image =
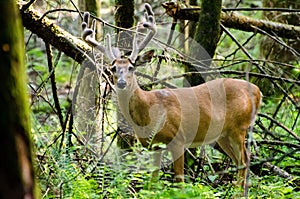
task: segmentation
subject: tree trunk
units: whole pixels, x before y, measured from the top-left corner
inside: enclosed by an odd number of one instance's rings
[[[201,10],[199,19],[199,23],[195,34],[194,39],[201,44],[201,45],[208,53],[212,58],[214,56],[216,47],[220,37],[220,20],[222,4],[222,0],[217,0],[213,1],[209,0],[202,0]]]
[[[29,108],[27,101],[27,95],[24,59],[24,41],[23,28],[15,0],[6,0],[0,3],[0,12],[1,10],[0,22],[2,27],[0,35],[0,43],[1,49],[0,58],[1,62],[0,73],[0,78],[2,82],[0,85],[0,124],[1,128],[0,149],[1,153],[0,176],[0,198],[34,198],[34,181],[30,142],[29,135],[30,131]]]
[[[128,28],[127,29],[132,27],[134,23],[134,0],[115,0],[116,11],[115,16],[115,20],[116,26],[124,28]],[[116,33],[119,33],[119,30],[117,30],[118,32]]]
[[[98,75],[94,67],[91,67],[89,60],[85,60],[81,66],[80,73],[78,76],[82,77],[77,80],[78,94],[76,97],[75,111],[75,124],[77,128],[82,134],[84,138],[84,142],[94,146],[100,146],[98,141],[102,138],[100,126],[101,119],[99,118],[102,114],[99,110],[100,105],[96,103],[98,102],[97,97],[99,97],[99,93],[97,87],[100,84],[96,82],[101,78],[96,77]],[[80,10],[88,11],[95,16],[100,16],[100,4],[98,0],[79,0],[78,2]],[[101,38],[101,24],[96,22],[97,39]],[[81,20],[80,22],[79,30],[81,30]]]
[[[134,23],[134,0],[115,0],[115,5],[117,9],[115,15],[115,22],[116,26],[128,29],[132,27]],[[133,131],[131,127],[127,122],[118,109],[118,133],[117,142],[118,146],[122,149],[129,149],[135,141],[135,137]],[[131,51],[132,47],[132,36],[131,32],[125,31],[121,32],[118,28],[117,31],[117,44],[120,50],[123,50],[124,54],[128,53]]]
[[[194,50],[190,53],[192,53],[192,57],[200,61],[199,63],[200,67],[209,68],[211,63],[211,58],[214,56],[216,47],[220,37],[220,20],[221,12],[222,0],[210,1],[212,0],[202,0],[201,10],[200,14],[197,28],[194,37],[195,41],[204,48],[199,48],[199,46],[195,47],[191,46],[190,48]],[[198,85],[205,82],[205,77],[198,75],[193,75],[189,77],[188,76],[187,80],[190,84],[192,86]],[[200,68],[186,67],[186,72],[190,72],[199,70],[203,70]]]
[[[195,33],[197,25],[196,27],[196,21],[194,21],[190,20],[189,23],[189,37],[193,38]],[[190,6],[197,6],[198,4],[197,5],[197,0],[190,0]]]
[[[115,0],[116,7],[115,20],[115,24],[116,26],[128,29],[132,28],[134,24],[134,0],[129,0],[131,1],[125,0]],[[117,44],[120,50],[123,50],[125,54],[131,51],[132,45],[132,33],[127,31],[121,31],[118,29],[116,30],[117,36]]]
[[[78,1],[79,9],[83,11],[87,11],[91,13],[92,15],[96,16],[100,16],[100,1],[96,0],[80,0]]]

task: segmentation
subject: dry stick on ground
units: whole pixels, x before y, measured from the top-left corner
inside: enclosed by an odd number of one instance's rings
[[[277,166],[273,165],[267,161],[261,161],[258,163],[256,164],[260,164],[264,167],[268,168],[269,170],[269,171],[273,172],[279,176],[285,178],[289,180],[292,180],[294,177],[287,172],[283,170]],[[252,155],[251,158],[254,160],[258,160],[258,161],[262,158],[260,158],[256,156]],[[252,168],[255,165],[251,165]]]

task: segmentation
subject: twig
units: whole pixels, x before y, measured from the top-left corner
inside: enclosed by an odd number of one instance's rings
[[[300,150],[300,146],[299,144],[295,144],[288,142],[281,141],[275,140],[261,140],[259,141],[255,141],[259,144],[269,144],[279,146],[285,146],[295,148],[299,148]]]
[[[66,127],[68,119],[68,114],[67,114],[65,122],[64,121],[60,105],[57,93],[57,90],[55,76],[55,66],[53,67],[52,57],[53,58],[51,47],[49,43],[45,42],[47,56],[48,66],[49,71],[50,75],[49,75],[51,83],[52,93],[54,101],[55,107],[60,123],[62,130],[62,135],[61,133],[62,138],[60,143],[59,148],[61,150],[63,145],[65,134]],[[61,53],[59,53],[55,62],[55,65],[57,65]]]
[[[265,35],[266,35],[277,43],[281,45],[290,50],[293,54],[293,55],[298,56],[300,55],[297,51],[298,50],[296,50],[290,46],[289,46],[283,41],[275,35],[275,36],[270,34],[267,32],[257,27],[252,27],[255,29],[259,32]],[[274,32],[273,34],[275,34]]]
[[[243,44],[240,45],[244,46],[251,41],[252,38],[257,35],[257,33],[253,33]],[[225,59],[232,56],[232,55],[236,54],[236,52],[241,48],[237,48],[235,51],[229,54],[225,57]]]
[[[108,152],[112,145],[112,144],[116,138],[119,133],[120,130],[118,128],[114,135],[109,145],[103,154],[98,162],[102,162],[104,158]],[[93,173],[97,167],[95,166],[91,171],[91,173]]]
[[[273,65],[278,65],[282,66],[287,67],[291,70],[293,69],[297,69],[297,67],[291,64],[281,62],[272,60],[262,59],[255,59],[251,60],[247,59],[236,59],[232,60],[232,58],[229,59],[214,59],[214,61],[218,61],[229,62],[229,61],[234,63],[232,63],[224,66],[223,66],[216,68],[216,69],[220,70],[224,68],[230,67],[230,66],[246,62],[251,63],[253,62],[251,61],[266,63],[275,64]],[[236,62],[233,62],[234,60]],[[299,80],[300,82],[300,79],[298,79]]]
[[[276,116],[280,109],[286,99],[286,96],[283,96],[282,100],[280,102],[276,108],[276,109],[272,116],[274,118],[276,118]],[[268,129],[270,130],[272,127],[274,123],[273,122],[272,120],[271,122]],[[298,112],[298,115],[292,128],[293,129],[296,122],[297,122],[297,118],[298,118],[300,112]],[[291,90],[295,85],[296,84],[292,84],[289,88],[288,90]],[[300,75],[299,73],[297,80],[300,80]]]
[[[29,84],[30,89],[34,91],[35,94],[34,94],[36,98],[38,96],[39,97],[45,101],[49,106],[55,114],[57,114],[56,111],[55,107],[52,105],[50,101],[46,99],[43,95],[36,94],[37,92],[33,86]],[[33,106],[34,102],[34,101],[33,99],[30,106]]]
[[[265,161],[261,161],[257,163],[252,164],[251,167],[255,166],[256,165],[262,165],[279,176],[285,178],[289,180],[292,180],[294,177],[287,172],[276,166],[271,164],[271,163],[268,162],[271,160],[263,160]],[[260,160],[260,158],[256,156],[252,155],[251,158],[255,160]]]
[[[277,140],[281,141],[281,138],[276,137],[273,132],[267,129],[260,120],[258,120],[255,122],[257,126],[258,126],[262,129],[263,133],[260,135],[264,138],[268,137],[266,136],[268,135],[272,137],[273,139],[277,139]]]
[[[51,73],[49,75],[51,83],[52,93],[54,101],[56,113],[58,116],[62,130],[62,138],[59,147],[60,151],[61,150],[63,145],[66,129],[71,110],[69,109],[66,115],[65,120],[64,122],[64,120],[57,93],[57,89],[55,77],[55,68],[58,63],[59,59],[61,55],[61,50],[59,53],[56,59],[53,68],[53,64],[52,59],[53,57],[50,44],[46,42],[45,43],[47,56],[49,73]]]
[[[49,43],[45,42],[47,57],[48,65],[49,75],[51,83],[52,93],[55,106],[55,107],[60,123],[63,133],[65,130],[65,125],[64,127],[63,117],[59,101],[57,93],[57,89],[55,77],[55,69],[53,66],[52,57],[53,59],[52,51]]]
[[[283,12],[290,12],[288,13],[300,12],[300,9],[281,8],[274,8],[262,7],[258,7],[248,8],[246,7],[242,8],[244,7],[240,7],[238,8],[222,8],[222,11],[226,12],[235,11],[267,11],[274,12],[272,11]]]
[[[22,11],[24,11],[28,9],[36,0],[30,0],[29,2],[22,6]]]
[[[296,133],[288,129],[289,128],[279,122],[273,118],[265,114],[261,113],[259,113],[258,116],[263,117],[273,122],[287,132],[300,142],[300,137],[298,137]]]
[[[166,81],[161,81],[157,78],[154,78],[154,81],[148,84],[143,84],[141,85],[143,88],[148,87],[159,84],[161,84],[167,87],[168,88],[178,88],[174,85],[169,83],[164,82]],[[149,75],[135,71],[137,72],[135,72],[137,76],[140,76],[147,79],[152,80],[153,80],[153,77]],[[153,83],[157,81],[158,81],[160,82],[158,83]]]
[[[143,85],[143,86],[147,86],[160,84],[173,79],[177,79],[189,76],[196,74],[206,75],[219,74],[229,74],[245,76],[247,73],[249,76],[265,78],[270,79],[287,82],[292,83],[296,85],[300,85],[300,81],[279,77],[272,76],[267,74],[262,74],[258,73],[241,71],[227,70],[211,70],[209,71],[201,71],[203,72],[198,71],[192,72],[188,72],[177,75],[170,76],[163,78],[155,80],[152,82],[148,84]],[[173,85],[172,87],[169,88],[173,88]],[[138,74],[141,75],[141,73]]]
[[[176,26],[177,20],[176,18],[173,18],[172,26],[171,26],[167,42],[167,45],[171,45],[170,44],[172,40],[174,31]],[[154,73],[153,78],[156,78],[159,72],[162,60],[163,59],[159,58],[158,61],[156,69]],[[162,53],[162,55],[163,57],[165,53],[165,49]]]
[[[224,32],[239,46],[242,51],[252,62],[251,63],[256,66],[258,70],[264,74],[267,74],[265,70],[256,62],[254,60],[250,54],[237,40],[221,23],[221,27]],[[283,88],[273,80],[271,79],[270,79],[273,85],[279,89],[293,104],[297,109],[300,109],[299,105],[295,102]]]

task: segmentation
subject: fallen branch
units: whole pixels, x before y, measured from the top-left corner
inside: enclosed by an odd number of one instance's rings
[[[84,42],[78,38],[72,35],[58,26],[52,22],[46,17],[41,17],[38,12],[31,8],[26,9],[22,9],[22,5],[18,4],[20,9],[20,13],[23,21],[23,26],[27,29],[41,38],[47,43],[51,44],[53,46],[57,49],[63,52],[68,56],[72,58],[80,64],[85,58],[85,52],[91,51],[91,47]]]
[[[244,16],[236,12],[224,12],[224,10],[221,14],[221,22],[225,27],[230,28],[236,29],[249,32],[257,32],[257,29],[260,29],[267,33],[271,35],[275,35],[279,37],[290,39],[296,39],[300,37],[300,27],[286,24],[280,23],[264,20],[259,20]],[[183,20],[187,20],[198,21],[200,12],[200,8],[181,8],[178,4],[172,3],[163,3],[162,6],[166,9],[166,13],[170,16],[177,19]]]
[[[268,162],[262,162],[261,161],[261,165],[264,167],[268,169],[269,169],[270,172],[272,172],[277,175],[288,180],[292,180],[294,177],[287,172],[277,166],[272,164]],[[254,160],[260,160],[260,158],[256,156],[252,155],[251,158]],[[260,164],[260,163],[256,163],[253,165],[250,166],[253,167],[255,165]]]

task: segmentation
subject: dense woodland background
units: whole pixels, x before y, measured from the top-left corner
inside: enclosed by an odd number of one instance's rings
[[[164,155],[160,181],[151,184],[150,189],[151,152],[143,148],[135,140],[130,127],[122,120],[122,116],[117,110],[115,97],[108,77],[104,72],[105,63],[102,56],[93,50],[80,39],[82,15],[85,10],[91,12],[98,22],[97,35],[100,42],[107,33],[114,35],[114,42],[126,52],[130,48],[132,32],[124,29],[135,30],[134,26],[143,16],[143,3],[149,2],[154,10],[158,27],[158,34],[147,49],[155,49],[155,58],[144,67],[138,67],[137,74],[140,85],[147,90],[169,87],[173,88],[196,85],[215,78],[226,77],[245,79],[259,86],[264,96],[262,105],[255,123],[249,131],[247,146],[251,152],[250,181],[247,198],[300,198],[300,81],[299,53],[300,49],[300,0],[282,0],[241,1],[235,0],[201,1],[127,1],[123,0],[107,1],[77,0],[79,1],[57,0],[18,2],[13,0],[7,1],[12,4],[17,3],[24,27],[25,62],[29,99],[31,123],[32,161],[35,175],[37,191],[37,198],[229,198],[238,197],[240,192],[231,182],[235,179],[236,167],[226,155],[215,145],[189,150],[186,155],[186,183],[180,185],[172,183],[172,168],[169,154]],[[16,98],[8,98],[0,104],[6,105],[2,117],[10,110],[9,101],[14,102]],[[17,149],[19,159],[26,155],[31,163],[31,155],[20,153],[21,149]],[[11,83],[1,88],[1,93],[6,93]],[[6,38],[10,34],[1,33],[1,39]],[[5,131],[9,135],[17,135],[12,131]],[[30,192],[27,183],[24,194]],[[25,135],[25,145],[30,145]],[[1,40],[2,52],[6,51]],[[24,171],[23,163],[18,171]],[[6,77],[7,71],[0,72]],[[6,146],[11,142],[7,142],[2,144]],[[93,66],[92,60],[98,64]],[[16,113],[25,111],[20,109]]]

